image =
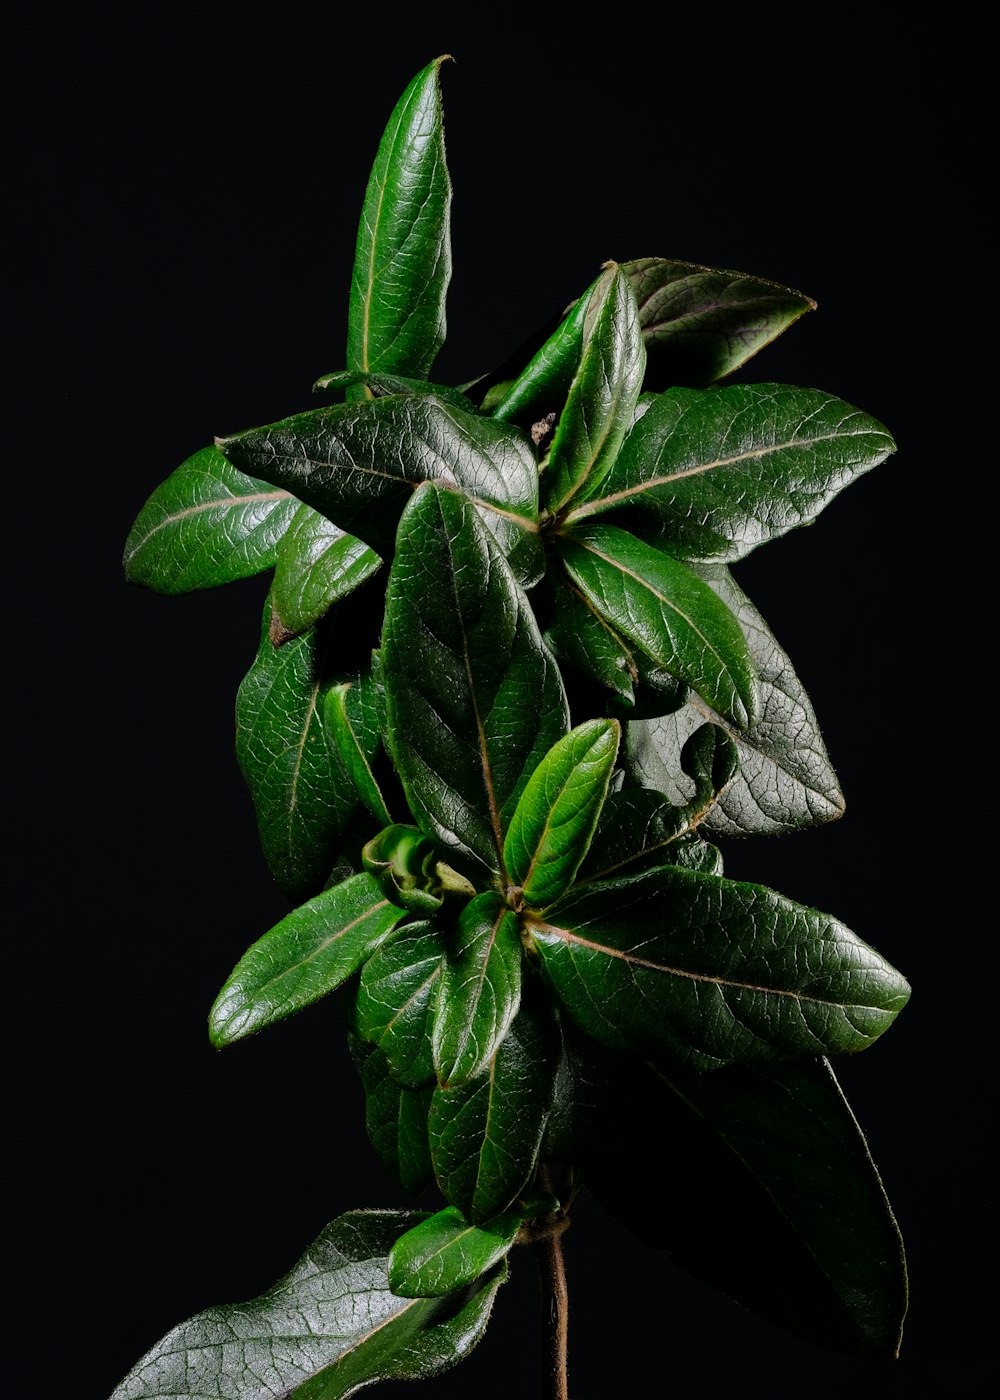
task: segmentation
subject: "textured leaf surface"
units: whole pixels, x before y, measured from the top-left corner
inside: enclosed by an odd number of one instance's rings
[[[552,606],[544,636],[561,666],[569,666],[588,678],[592,678],[630,704],[634,698],[634,685],[640,674],[633,649],[568,578],[554,571],[550,577],[552,585]]]
[[[499,869],[506,825],[523,788],[543,754],[568,728],[565,696],[555,662],[541,638],[531,608],[494,543],[466,499],[455,492],[429,485],[416,493],[400,522],[396,554],[387,589],[382,665],[392,755],[414,817],[423,830],[480,873]]]
[[[405,913],[388,902],[375,880],[364,871],[319,894],[286,916],[249,949],[227,980],[213,1006],[209,1020],[211,1040],[218,1046],[229,1044],[295,1012],[339,986],[359,968]]]
[[[657,397],[633,427],[597,497],[570,512],[570,520],[599,511],[635,508],[657,532],[657,544],[678,558],[719,562],[738,560],[763,543],[811,521],[845,487],[886,458],[896,445],[883,425],[851,405],[818,390],[774,384],[752,384],[710,390],[673,389]]]
[[[127,539],[124,554],[126,579],[165,594],[177,594],[217,586],[262,572],[275,564],[279,543],[300,505],[286,490],[252,478],[232,466],[214,445],[199,451],[177,468],[154,492],[140,512]]]
[[[296,635],[321,619],[334,603],[351,592],[375,573],[381,565],[380,557],[360,540],[346,533],[309,506],[301,505],[295,514],[277,550],[275,576],[272,591],[272,604],[284,629]]]
[[[380,688],[371,676],[361,676],[353,681],[332,685],[324,694],[324,716],[341,761],[360,799],[378,822],[388,824],[391,818],[372,770],[372,764],[381,749],[384,717],[384,702]]]
[[[362,970],[354,1010],[354,1029],[361,1038],[378,1046],[396,1080],[403,1085],[416,1088],[431,1083],[434,1079],[430,1032],[445,951],[443,932],[432,922],[408,924],[369,959]]]
[[[419,1196],[433,1181],[427,1122],[432,1089],[429,1084],[419,1089],[408,1088],[393,1077],[386,1057],[375,1047],[364,1047],[360,1069],[365,1098],[365,1119],[368,1136],[374,1151],[390,1175],[411,1197]]]
[[[728,609],[702,580],[683,564],[615,526],[596,524],[579,526],[571,536],[560,540],[560,554],[572,580],[601,616],[665,670],[697,691],[713,707],[742,729],[751,723],[757,708],[757,678],[741,628]]]
[[[507,1210],[527,1185],[534,1169],[552,1094],[552,1086],[558,1058],[558,1037],[548,1009],[525,1001],[486,1072],[457,1088],[434,1089],[428,1120],[432,1159],[438,1184],[448,1202],[458,1207],[472,1223],[483,1223]]]
[[[447,1299],[402,1300],[390,1291],[387,1275],[388,1256],[396,1238],[420,1220],[419,1213],[358,1211],[340,1217],[327,1227],[283,1281],[252,1302],[211,1309],[197,1315],[167,1334],[117,1387],[110,1400],[277,1400],[343,1400],[376,1381],[424,1378],[438,1373],[466,1356],[482,1336],[503,1271],[499,1270]]]
[[[470,412],[476,412],[476,406],[470,398],[458,389],[428,381],[400,375],[371,373],[363,374],[347,371],[339,371],[322,376],[313,383],[313,390],[319,392],[348,388],[359,384],[367,387],[375,398],[401,394],[412,395],[430,395],[454,407]]]
[[[433,1052],[438,1081],[443,1086],[462,1084],[484,1070],[493,1058],[520,1006],[522,950],[516,916],[495,891],[486,891],[463,907],[452,942],[444,958],[433,1019]]]
[[[518,1212],[509,1212],[479,1226],[470,1225],[455,1207],[448,1207],[415,1226],[396,1242],[389,1257],[389,1281],[394,1292],[405,1297],[438,1297],[473,1283],[507,1254],[521,1226]]]
[[[529,926],[551,984],[583,1030],[611,1048],[670,1058],[701,1070],[732,1063],[808,1054],[862,1051],[886,1029],[910,996],[906,979],[839,921],[758,886],[664,865],[630,879],[603,882],[573,894]]]
[[[803,314],[815,308],[815,301],[790,288],[728,270],[713,269],[682,261],[659,258],[644,258],[621,264],[634,292],[648,356],[649,376],[659,386],[681,385],[701,388],[735,371]]]
[[[627,724],[624,747],[628,768],[637,782],[665,793],[671,801],[682,804],[692,801],[692,784],[680,774],[679,753],[691,734],[708,718],[725,726],[739,754],[739,772],[705,817],[705,830],[722,835],[777,834],[788,830],[822,824],[842,816],[845,801],[823,742],[812,705],[788,658],[758,612],[724,566],[699,566],[698,571],[738,619],[759,678],[759,717],[743,732],[727,725],[695,696],[677,713]]]
[[[588,301],[583,330],[583,349],[553,440],[546,475],[546,505],[554,515],[566,509],[574,499],[588,499],[596,493],[609,470],[630,427],[645,368],[645,355],[635,302],[628,280],[616,265],[605,271]]]
[[[897,1353],[907,1301],[906,1267],[899,1230],[863,1135],[826,1060],[800,1059],[775,1064],[732,1067],[708,1074],[638,1068],[606,1078],[614,1090],[590,1108],[591,1132],[582,1159],[588,1186],[599,1201],[646,1244],[667,1249],[673,1262],[771,1322],[813,1344],[855,1356],[892,1358]],[[670,1142],[670,1152],[648,1153],[649,1141]]]
[[[439,77],[443,56],[433,61],[411,81],[397,104],[384,131],[371,172],[359,224],[349,306],[346,368],[359,373],[394,372],[421,377],[429,370],[446,336],[445,301],[451,273],[450,219],[451,185],[446,162]]]
[[[579,299],[504,391],[492,408],[492,416],[504,421],[517,422],[526,427],[549,412],[560,412],[578,365],[583,347],[585,317],[597,281]]]
[[[606,797],[620,739],[620,727],[615,720],[592,720],[578,726],[553,746],[531,777],[517,805],[504,844],[504,862],[510,878],[522,888],[525,903],[541,909],[567,892],[587,851]]]
[[[239,689],[236,706],[236,755],[253,800],[263,852],[276,883],[292,899],[301,899],[321,889],[330,873],[339,839],[357,809],[358,795],[338,756],[327,729],[323,704],[326,690],[334,680],[326,677],[325,664],[329,633],[315,627],[276,649],[269,639],[271,608],[268,600],[258,655]]]

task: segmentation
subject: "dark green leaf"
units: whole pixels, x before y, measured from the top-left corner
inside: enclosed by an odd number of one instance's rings
[[[433,1180],[427,1121],[432,1090],[430,1084],[419,1089],[407,1088],[393,1076],[386,1058],[379,1049],[365,1045],[363,1054],[359,1054],[361,1079],[365,1095],[365,1116],[367,1135],[376,1154],[389,1174],[412,1197],[420,1196]]]
[[[257,658],[238,690],[236,709],[236,754],[253,799],[263,853],[276,883],[292,899],[300,899],[322,888],[330,872],[339,840],[357,813],[358,795],[337,754],[327,727],[324,694],[337,678],[326,678],[324,662],[331,635],[325,627],[313,628],[276,649],[269,637],[271,610],[269,599]]]
[[[168,595],[217,586],[262,572],[274,565],[279,543],[300,505],[287,491],[249,477],[231,465],[214,445],[199,451],[177,468],[154,492],[138,515],[125,545],[124,564],[127,580]]]
[[[387,696],[388,731],[395,764],[416,822],[474,874],[499,870],[506,825],[524,785],[545,752],[568,728],[566,702],[556,664],[539,634],[531,608],[489,534],[466,499],[455,491],[428,485],[415,493],[399,525],[396,556],[388,581],[381,672]]]
[[[322,376],[312,385],[315,392],[343,389],[362,384],[371,391],[371,396],[377,398],[392,395],[430,395],[451,406],[470,412],[477,412],[476,407],[472,400],[460,390],[428,381],[390,374],[364,374],[348,371],[339,371]]]
[[[553,1080],[558,1059],[558,1042],[549,1007],[525,1000],[488,1069],[475,1079],[454,1088],[434,1090],[428,1120],[432,1159],[438,1184],[448,1202],[457,1206],[472,1223],[483,1223],[509,1209],[532,1177],[551,1099]]]
[[[566,576],[552,571],[552,607],[544,637],[560,664],[571,667],[586,677],[591,678],[630,704],[635,700],[633,688],[639,673],[636,657],[632,649]]]
[[[705,1075],[636,1065],[614,1077],[613,1090],[591,1112],[592,1133],[581,1156],[587,1184],[599,1201],[646,1244],[667,1249],[673,1262],[766,1319],[813,1344],[855,1356],[892,1358],[897,1353],[907,1298],[906,1268],[899,1231],[862,1133],[826,1060],[803,1059],[763,1066],[735,1066]],[[670,1143],[670,1151],[649,1153],[649,1142]]]
[[[348,979],[377,948],[405,912],[390,904],[373,878],[364,871],[323,892],[289,914],[251,946],[227,980],[214,1003],[209,1018],[210,1040],[218,1046],[229,1044],[282,1019],[319,999]]]
[[[445,950],[443,934],[433,922],[420,922],[405,926],[363,965],[353,1013],[353,1027],[359,1037],[379,1047],[394,1078],[405,1087],[420,1088],[433,1082],[435,1073],[431,1048],[431,1019],[437,997]]]
[[[384,696],[372,676],[361,676],[353,681],[332,685],[324,694],[324,716],[341,761],[360,799],[378,823],[387,824],[392,820],[372,771],[372,764],[382,747],[382,732],[384,725]]]
[[[792,829],[822,824],[842,816],[845,804],[837,778],[828,758],[812,706],[788,658],[757,611],[724,566],[699,566],[698,571],[738,619],[759,677],[760,710],[758,719],[743,732],[726,726],[739,754],[739,772],[705,818],[705,829],[721,835],[775,834]],[[692,785],[680,775],[679,756],[682,746],[706,718],[723,723],[697,696],[691,696],[688,705],[675,714],[626,725],[624,749],[631,776],[644,785],[660,790],[672,801],[684,805],[691,801]]]
[[[446,165],[439,73],[447,55],[437,58],[411,81],[394,109],[381,140],[369,180],[358,231],[350,297],[346,369],[365,375],[374,372],[422,376],[429,370],[446,336],[445,301],[451,274],[450,218],[451,184]]]
[[[503,1268],[477,1281],[475,1285],[445,1299],[404,1300],[391,1293],[386,1272],[393,1242],[423,1217],[417,1212],[356,1210],[329,1224],[291,1272],[268,1292],[247,1303],[209,1309],[172,1330],[136,1366],[115,1390],[110,1400],[208,1400],[343,1400],[377,1381],[424,1378],[438,1374],[466,1356],[483,1334],[497,1289],[505,1279]]]
[[[482,1072],[494,1057],[520,1006],[522,949],[515,915],[496,891],[486,891],[471,901],[461,911],[453,941],[446,953],[435,1006],[432,1036],[434,1059],[438,1081],[444,1087],[462,1084]]]
[[[894,442],[881,423],[835,397],[817,390],[774,384],[751,384],[709,390],[673,389],[659,396],[635,424],[602,486],[600,497],[586,501],[570,512],[570,522],[598,512],[633,507],[657,533],[656,543],[676,557],[719,562],[739,560],[764,542],[811,522],[840,491],[894,451]]]
[[[547,509],[554,515],[565,511],[573,500],[587,500],[596,494],[615,459],[626,433],[630,429],[645,370],[645,356],[634,299],[627,278],[613,263],[604,273],[589,298],[583,329],[583,351],[558,422],[545,477]]]
[[[662,865],[636,877],[585,886],[528,926],[551,984],[583,1030],[611,1048],[670,1058],[702,1071],[731,1063],[822,1053],[862,1051],[887,1028],[910,996],[905,978],[840,922],[762,887]]]
[[[570,577],[598,613],[662,668],[697,691],[712,706],[742,729],[752,722],[757,710],[757,678],[741,628],[731,613],[707,585],[686,566],[614,526],[595,524],[576,528],[571,536],[560,539],[560,553]]]
[[[275,577],[272,592],[272,603],[284,631],[296,635],[321,619],[335,602],[355,589],[378,570],[382,560],[360,540],[346,533],[309,506],[301,504],[277,550]]]
[[[605,800],[619,744],[620,727],[615,720],[595,719],[578,726],[553,746],[531,776],[513,815],[504,845],[504,863],[510,879],[521,887],[526,905],[543,908],[562,896],[570,887],[589,846]]]
[[[579,362],[583,347],[584,323],[591,295],[597,284],[596,280],[583,296],[573,305],[516,378],[508,382],[502,394],[492,406],[492,416],[503,421],[516,422],[526,429],[550,412],[560,412]]]
[[[809,310],[815,309],[816,302],[791,288],[728,270],[713,269],[682,261],[657,258],[645,258],[621,264],[634,292],[648,357],[650,375],[660,387],[683,385],[700,388],[733,372]]]
[[[472,1283],[501,1260],[511,1248],[520,1227],[520,1214],[510,1211],[478,1226],[470,1225],[455,1207],[447,1207],[421,1222],[397,1240],[389,1256],[388,1277],[394,1293],[404,1297],[440,1297]]]

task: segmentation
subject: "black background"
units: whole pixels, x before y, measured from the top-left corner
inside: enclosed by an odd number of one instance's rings
[[[602,261],[658,254],[736,269],[801,288],[820,304],[753,364],[754,377],[826,388],[883,420],[900,451],[830,506],[816,526],[774,543],[736,570],[808,687],[849,803],[841,823],[777,840],[725,845],[728,870],[838,915],[910,977],[914,999],[883,1042],[837,1069],[867,1134],[908,1243],[913,1299],[902,1359],[892,1366],[843,1360],[791,1340],[690,1280],[583,1201],[565,1244],[572,1291],[571,1385],[575,1398],[710,1394],[748,1378],[771,1395],[983,1394],[997,1367],[979,1270],[996,1201],[983,1149],[993,1083],[984,1000],[992,946],[980,911],[993,692],[974,568],[987,541],[974,487],[978,417],[990,393],[972,338],[980,228],[969,166],[969,96],[937,31],[911,19],[904,32],[836,12],[736,24],[702,8],[688,20],[665,7],[558,25],[525,6],[444,19],[281,5],[264,19],[212,20],[182,7],[13,21],[14,155],[6,170],[15,237],[7,481],[10,812],[13,1039],[7,1069],[16,1185],[9,1192],[22,1316],[5,1342],[10,1394],[103,1400],[132,1363],[172,1325],[209,1304],[252,1297],[286,1271],[327,1220],[353,1207],[403,1204],[369,1149],[335,1000],[222,1055],[207,1046],[205,1011],[243,948],[286,912],[257,851],[254,818],[232,752],[232,699],[255,649],[264,579],[174,601],[127,587],[119,571],[122,542],[146,496],[178,463],[212,438],[309,407],[312,379],[341,365],[357,217],[381,128],[410,77],[441,52],[449,164],[455,188],[449,335],[436,375],[456,383],[490,369],[588,284]],[[414,1397],[534,1395],[536,1293],[529,1259],[518,1257],[484,1342],[458,1371],[412,1388]]]

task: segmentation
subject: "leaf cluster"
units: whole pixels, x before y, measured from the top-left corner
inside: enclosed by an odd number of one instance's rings
[[[176,469],[141,509],[125,548],[129,580],[172,595],[273,570],[256,656],[237,694],[236,745],[271,874],[295,907],[245,952],[210,1009],[211,1041],[225,1047],[343,988],[372,1148],[408,1194],[436,1188],[445,1203],[434,1214],[359,1212],[334,1222],[288,1278],[248,1308],[215,1310],[176,1329],[122,1382],[113,1399],[203,1393],[209,1373],[241,1376],[224,1394],[343,1397],[378,1379],[427,1375],[465,1354],[481,1333],[513,1244],[564,1229],[575,1193],[584,1187],[641,1238],[668,1250],[678,1264],[810,1342],[860,1355],[895,1355],[905,1306],[905,1263],[892,1211],[827,1057],[866,1049],[891,1023],[910,995],[905,979],[841,921],[756,884],[726,879],[713,837],[777,833],[837,818],[844,804],[808,698],[785,653],[730,571],[752,550],[806,523],[895,446],[880,422],[825,392],[780,384],[724,382],[814,304],[799,292],[745,275],[657,257],[605,264],[551,328],[529,341],[519,365],[452,387],[429,379],[445,335],[451,189],[445,157],[438,58],[412,80],[393,112],[374,163],[359,226],[343,368],[316,380],[320,405],[213,442]],[[667,1162],[648,1144],[672,1143]]]

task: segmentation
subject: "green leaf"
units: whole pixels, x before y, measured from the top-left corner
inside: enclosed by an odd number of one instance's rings
[[[574,499],[585,500],[595,495],[612,465],[631,424],[645,369],[645,356],[634,298],[627,279],[617,265],[609,266],[589,298],[583,329],[583,349],[553,441],[546,476],[546,504],[553,516],[565,511]]]
[[[349,388],[361,384],[371,391],[371,396],[377,398],[393,395],[427,395],[435,397],[447,405],[469,412],[477,412],[476,406],[470,398],[458,389],[424,380],[398,375],[340,371],[324,375],[315,381],[312,387],[315,393]]]
[[[393,1078],[405,1087],[420,1088],[433,1082],[435,1074],[431,1050],[430,1028],[445,952],[443,933],[433,922],[407,924],[366,962],[360,976],[353,1014],[353,1028],[358,1037],[379,1047]]]
[[[595,524],[575,528],[572,535],[559,539],[561,558],[573,582],[608,622],[647,654],[652,661],[698,692],[707,702],[741,729],[752,723],[757,711],[757,678],[741,628],[726,606],[687,566],[614,526]]]
[[[415,821],[452,853],[450,859],[473,876],[499,870],[506,825],[523,788],[543,754],[569,727],[566,702],[557,666],[541,638],[531,608],[489,534],[465,497],[432,484],[416,491],[400,522],[396,553],[387,588],[381,674],[386,691],[389,745]]]
[[[688,738],[707,718],[726,727],[738,753],[739,771],[705,818],[705,830],[728,836],[778,834],[788,830],[819,825],[839,818],[845,809],[843,795],[827,753],[811,703],[788,658],[757,611],[724,566],[698,566],[698,571],[738,619],[759,678],[760,706],[758,719],[743,731],[730,728],[696,695],[676,714],[627,724],[623,748],[628,769],[635,781],[664,792],[672,802],[689,803],[693,788],[680,774],[678,755]]]
[[[290,1273],[266,1293],[247,1303],[209,1309],[172,1330],[142,1359],[116,1389],[109,1400],[207,1400],[276,1400],[344,1400],[377,1381],[432,1377],[465,1357],[482,1337],[496,1291],[506,1276],[503,1267],[445,1299],[405,1300],[391,1293],[387,1275],[388,1257],[395,1241],[422,1218],[420,1213],[397,1211],[354,1211],[329,1224]]]
[[[387,824],[392,820],[372,770],[372,765],[382,748],[382,733],[384,725],[384,699],[381,689],[372,676],[361,676],[354,680],[330,686],[324,695],[324,718],[342,763],[360,799],[375,819],[382,824]]]
[[[346,533],[309,506],[300,505],[277,549],[275,575],[272,592],[272,604],[284,631],[294,635],[302,632],[322,618],[334,603],[351,592],[375,573],[381,566],[381,559],[362,541]]]
[[[446,335],[445,302],[451,274],[450,216],[451,184],[446,164],[439,76],[446,54],[434,60],[411,81],[394,109],[381,140],[369,180],[359,225],[350,296],[346,358],[346,369],[365,375],[374,372],[422,376],[430,369]]]
[[[580,724],[551,748],[530,778],[514,812],[504,845],[504,861],[509,877],[522,888],[524,903],[542,909],[567,892],[588,849],[606,797],[620,739],[620,727],[615,720],[597,719]]]
[[[593,679],[629,704],[634,701],[634,685],[640,675],[635,654],[624,640],[565,575],[553,571],[546,583],[551,582],[551,611],[543,637],[562,667],[569,666],[585,677]]]
[[[427,1121],[432,1089],[430,1085],[417,1089],[405,1087],[392,1075],[387,1059],[378,1048],[354,1045],[353,1049],[358,1062],[365,1098],[365,1116],[366,1130],[373,1149],[388,1173],[412,1197],[420,1196],[433,1180]]]
[[[515,915],[496,891],[483,892],[462,909],[451,946],[446,951],[435,1005],[432,1034],[433,1053],[438,1082],[444,1087],[463,1084],[484,1070],[491,1063],[520,1006],[522,949]]]
[[[519,1212],[508,1212],[478,1226],[470,1225],[455,1207],[448,1207],[421,1222],[397,1240],[389,1256],[388,1275],[393,1292],[404,1297],[440,1297],[472,1283],[503,1259],[513,1244],[521,1224]]]
[[[864,1137],[826,1060],[799,1059],[765,1066],[735,1066],[706,1075],[637,1065],[614,1077],[614,1092],[590,1110],[594,1130],[580,1155],[588,1187],[602,1205],[649,1246],[667,1249],[673,1262],[767,1320],[817,1346],[858,1357],[891,1358],[897,1354],[907,1301],[906,1266],[899,1230]],[[671,1143],[670,1152],[649,1153],[650,1141]]]
[[[339,404],[313,410],[219,441],[220,448],[233,463],[291,491],[322,514],[382,549],[389,545],[399,514],[420,482],[435,481],[459,487],[474,503],[525,585],[536,580],[544,567],[538,525],[538,478],[534,453],[527,437],[515,427],[457,409],[432,397],[392,396],[363,403]]]
[[[492,416],[503,421],[515,422],[526,428],[549,413],[561,410],[582,353],[585,321],[591,296],[600,279],[599,277],[567,312],[515,379],[509,381],[498,399],[492,406]]]
[[[569,513],[570,522],[598,512],[631,508],[644,516],[643,534],[654,528],[657,544],[677,558],[721,562],[740,559],[762,544],[812,520],[844,488],[893,452],[895,444],[882,424],[839,399],[817,390],[774,384],[750,384],[710,390],[673,389],[657,397],[632,429],[602,486],[600,497],[588,500]]]
[[[684,385],[699,388],[732,373],[809,310],[815,310],[816,302],[794,289],[732,271],[708,268],[688,262],[658,258],[645,258],[621,264],[635,295],[650,372],[660,386]]]
[[[376,949],[405,913],[388,902],[378,885],[367,872],[362,872],[323,892],[289,914],[251,946],[227,980],[210,1011],[209,1026],[211,1042],[220,1047],[246,1037],[318,1000],[348,979]]]
[[[271,600],[267,602],[258,655],[239,688],[236,705],[236,755],[254,803],[262,849],[275,882],[294,901],[321,890],[328,877],[340,839],[356,815],[359,797],[337,754],[327,727],[324,695],[337,678],[327,676],[326,655],[333,639],[327,626],[312,629],[276,648],[270,639]]]
[[[234,468],[214,445],[197,452],[173,472],[154,492],[138,515],[126,542],[123,561],[127,580],[165,594],[177,594],[217,586],[262,572],[275,564],[279,543],[300,505],[287,491],[253,478]]]
[[[910,996],[906,979],[839,921],[760,886],[664,865],[629,879],[606,881],[582,889],[527,925],[551,985],[583,1030],[611,1048],[674,1060],[701,1071],[732,1063],[822,1053],[848,1053],[864,1049],[887,1029]]]
[[[518,1014],[485,1072],[460,1086],[434,1089],[428,1119],[431,1153],[438,1184],[447,1201],[458,1207],[472,1223],[481,1224],[506,1211],[524,1190],[534,1171],[552,1095],[553,1080],[558,1059],[558,1042],[550,1008],[524,998]]]

